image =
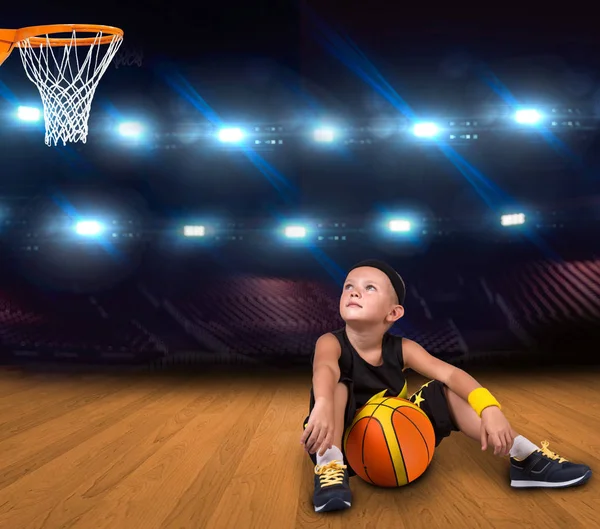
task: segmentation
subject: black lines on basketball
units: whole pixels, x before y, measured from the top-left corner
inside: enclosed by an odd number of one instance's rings
[[[405,418],[413,425],[415,429],[419,434],[426,448],[428,460],[430,460],[431,456],[428,444],[421,430],[417,424],[407,415],[404,413],[403,408],[397,408],[393,411],[403,416]],[[408,408],[411,409],[413,408]]]
[[[360,420],[359,422],[366,420],[367,422],[362,436],[361,445],[361,461],[365,474],[368,478],[371,483],[376,484],[369,475],[368,468],[365,463],[365,442],[369,428],[373,427],[370,421],[373,420],[377,425],[380,429],[383,438],[385,439],[384,430],[380,420],[373,416],[378,406],[373,410],[371,415]],[[391,452],[389,451],[389,447],[386,441],[386,446],[391,461]]]

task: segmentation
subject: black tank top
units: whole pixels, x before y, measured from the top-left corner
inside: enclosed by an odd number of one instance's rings
[[[403,372],[404,365],[403,361],[402,338],[388,333],[384,334],[382,342],[382,355],[383,363],[379,366],[374,366],[363,359],[349,341],[345,328],[332,332],[339,342],[341,347],[341,355],[339,360],[340,374],[340,380],[351,380],[353,384],[353,391],[357,409],[361,408],[371,397],[387,389],[387,396],[398,396],[402,398],[408,398],[407,394],[408,390],[407,382]],[[310,407],[311,411],[314,404],[314,396],[312,388]]]

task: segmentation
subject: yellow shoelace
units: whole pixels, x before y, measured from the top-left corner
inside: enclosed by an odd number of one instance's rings
[[[549,458],[553,460],[558,460],[559,463],[563,463],[568,461],[568,460],[556,454],[548,449],[549,443],[548,441],[542,441],[541,446],[542,444],[542,448],[537,450],[539,451],[543,454]]]
[[[334,460],[324,465],[315,465],[315,474],[320,475],[319,479],[322,487],[325,487],[337,484],[342,484],[343,481],[344,471],[347,467],[346,465],[342,465],[339,461]]]

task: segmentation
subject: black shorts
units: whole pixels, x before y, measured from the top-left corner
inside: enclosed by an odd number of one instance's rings
[[[451,416],[444,390],[445,385],[439,381],[433,380],[425,384],[409,397],[409,400],[421,408],[429,418],[433,426],[435,435],[435,446],[437,447],[445,437],[447,437],[454,431],[459,431]],[[357,412],[357,406],[354,398],[353,385],[352,381],[348,379],[339,380],[348,386],[349,395],[345,413],[344,431],[350,426]],[[308,455],[315,466],[317,464],[316,453]],[[357,475],[348,464],[349,476]],[[303,420],[303,429],[305,429],[310,415]],[[346,458],[343,447],[339,447],[343,453],[345,460]]]

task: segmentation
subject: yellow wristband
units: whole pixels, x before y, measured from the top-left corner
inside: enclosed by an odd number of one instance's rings
[[[499,403],[486,388],[481,387],[474,390],[468,395],[468,402],[480,417],[482,412],[486,408],[492,406],[497,406],[500,410],[501,408]]]

